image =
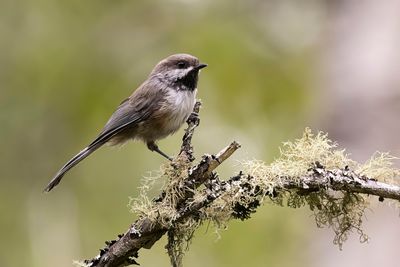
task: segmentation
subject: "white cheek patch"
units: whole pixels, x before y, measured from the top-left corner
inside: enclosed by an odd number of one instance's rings
[[[165,76],[168,78],[170,78],[176,81],[176,80],[184,78],[187,74],[187,73],[193,69],[193,67],[190,67],[186,69],[176,69],[168,71]]]

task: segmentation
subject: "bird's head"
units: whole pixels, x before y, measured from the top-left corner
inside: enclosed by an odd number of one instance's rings
[[[172,86],[178,90],[192,90],[196,89],[197,85],[198,78],[198,74],[201,69],[207,66],[207,64],[201,63],[199,62],[198,58],[188,54],[176,54],[168,57],[159,62],[154,68],[149,77],[155,77],[162,80]]]

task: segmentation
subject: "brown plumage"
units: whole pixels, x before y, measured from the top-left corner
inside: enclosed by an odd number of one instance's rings
[[[138,89],[134,91],[130,97],[123,101],[112,115],[97,138],[65,164],[57,173],[44,190],[48,192],[60,182],[65,173],[103,145],[107,143],[113,145],[121,144],[132,139],[136,139],[144,141],[150,150],[154,151],[169,159],[171,159],[159,149],[155,142],[177,131],[180,127],[187,119],[192,112],[195,100],[199,70],[207,66],[206,64],[201,64],[196,57],[186,54],[177,54],[168,57],[157,64],[150,74],[147,80],[140,85]]]

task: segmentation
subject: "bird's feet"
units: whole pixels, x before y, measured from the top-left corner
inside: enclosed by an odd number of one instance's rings
[[[150,151],[152,151],[156,152],[167,159],[171,161],[174,159],[166,154],[167,153],[162,152],[154,141],[150,141],[152,142],[147,142],[147,146]]]

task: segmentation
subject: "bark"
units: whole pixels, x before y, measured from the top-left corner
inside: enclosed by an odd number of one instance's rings
[[[171,219],[171,224],[166,225],[157,220],[152,220],[144,216],[132,223],[126,231],[115,240],[107,241],[105,248],[101,249],[99,255],[92,259],[84,261],[88,266],[117,267],[126,266],[137,263],[138,251],[143,248],[150,249],[165,233],[173,233],[174,225],[191,217],[198,218],[204,208],[207,207],[224,194],[239,192],[247,196],[254,197],[254,201],[247,202],[246,207],[238,202],[232,204],[231,218],[247,219],[260,204],[258,200],[261,193],[273,198],[282,193],[290,191],[302,196],[322,190],[329,190],[378,196],[380,201],[387,199],[400,200],[400,187],[380,182],[368,177],[361,176],[349,169],[326,170],[322,165],[316,162],[307,175],[296,179],[288,179],[288,177],[280,177],[282,182],[269,190],[260,191],[253,177],[242,172],[224,181],[219,179],[214,170],[234,153],[241,146],[234,141],[215,155],[204,155],[198,164],[189,167],[188,175],[181,186],[175,208],[178,215],[173,218],[163,218],[163,221]],[[176,159],[170,164],[174,165],[183,164],[191,164],[195,159],[193,155],[193,148],[191,142],[194,131],[199,124],[199,113],[200,103],[196,103],[194,111],[188,120],[188,125],[184,135],[180,152]],[[159,196],[153,200],[154,205],[164,200],[166,192],[161,192]],[[195,189],[204,184],[206,189],[199,191],[201,195],[194,198]]]

